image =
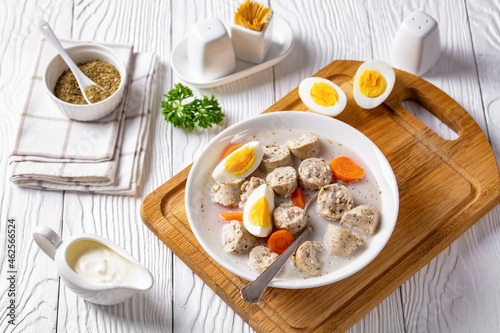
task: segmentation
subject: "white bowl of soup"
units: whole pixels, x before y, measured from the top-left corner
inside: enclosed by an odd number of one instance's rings
[[[249,252],[241,253],[226,252],[222,239],[222,229],[228,222],[218,214],[222,212],[241,212],[240,208],[225,207],[213,202],[211,194],[212,190],[217,183],[212,174],[228,149],[235,145],[258,141],[264,146],[271,145],[282,145],[288,140],[298,138],[307,133],[317,137],[320,143],[320,149],[314,158],[321,158],[328,162],[339,156],[347,156],[366,171],[360,180],[346,184],[353,196],[354,207],[361,205],[370,205],[376,208],[381,216],[373,236],[361,235],[364,244],[347,256],[333,256],[324,248],[317,257],[322,266],[319,273],[313,276],[299,271],[288,262],[272,281],[269,286],[280,288],[298,289],[322,286],[345,278],[359,271],[374,259],[388,242],[396,223],[399,206],[399,194],[396,179],[389,163],[378,147],[361,132],[341,121],[312,113],[292,111],[284,111],[260,115],[238,123],[224,130],[212,140],[201,152],[192,166],[187,182],[185,194],[186,210],[190,226],[197,239],[205,251],[222,266],[231,272],[249,281],[253,281],[260,273],[249,264]],[[314,203],[307,213],[307,223],[313,226],[314,230],[307,240],[325,244],[326,230],[330,224],[339,225],[340,221],[331,221],[319,216]],[[290,198],[274,194],[275,206],[291,202]],[[267,175],[259,166],[246,180],[253,176],[265,179]],[[256,238],[255,246],[261,245],[266,246],[267,238]],[[296,171],[302,161],[294,157],[291,165]],[[314,195],[315,190],[305,190],[306,202]]]

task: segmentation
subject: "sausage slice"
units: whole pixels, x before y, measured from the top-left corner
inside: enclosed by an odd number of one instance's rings
[[[317,136],[313,135],[310,133],[306,133],[301,138],[288,140],[285,144],[290,151],[293,157],[303,160],[309,158],[316,156],[319,152],[320,148],[320,142]]]
[[[344,213],[348,212],[352,208],[353,204],[353,197],[349,189],[343,185],[335,183],[322,187],[318,195],[317,206],[317,211],[319,215],[327,219],[334,221],[339,220],[343,217]]]
[[[268,173],[279,167],[288,166],[292,166],[292,160],[291,155],[289,150],[286,146],[282,145],[268,145],[263,148],[264,155],[260,167],[264,172]]]
[[[257,246],[250,251],[249,258],[250,266],[259,272],[263,272],[266,269],[278,258],[278,254],[270,251],[268,247],[262,246]]]
[[[274,209],[273,215],[274,223],[277,229],[281,229],[288,230],[290,233],[295,234],[299,232],[305,228],[307,224],[307,216],[305,210],[290,203],[284,203]]]
[[[267,175],[266,180],[267,184],[273,189],[275,193],[282,196],[289,197],[297,186],[297,176],[296,172],[294,168],[290,166],[284,167],[279,167],[275,169]]]
[[[257,177],[251,177],[250,181],[245,181],[241,186],[241,194],[240,198],[239,207],[242,211],[243,210],[246,203],[246,202],[253,191],[260,186],[267,183],[262,179]]]
[[[222,184],[217,184],[213,186],[211,194],[212,202],[228,207],[236,207],[239,205],[241,193],[241,186],[244,180],[240,179],[232,183]]]
[[[320,243],[312,241],[307,241],[302,244],[299,247],[295,252],[289,259],[290,263],[298,270],[307,274],[315,276],[319,274],[321,270],[321,263],[317,257],[318,253],[323,249],[323,245]]]
[[[302,188],[309,190],[313,190],[318,189],[322,187],[331,183],[333,177],[333,173],[331,168],[327,162],[323,159],[315,158],[308,158],[301,162],[299,169],[299,183]]]
[[[233,220],[223,226],[222,234],[222,238],[224,246],[224,251],[231,253],[241,253],[248,252],[254,245],[255,241],[255,237],[249,233],[241,222]]]
[[[362,238],[356,234],[348,230],[332,224],[330,224],[327,231],[325,238],[325,243],[327,251],[332,255],[337,256],[346,256],[353,252],[357,248],[363,244]]]
[[[356,207],[345,213],[340,223],[349,227],[357,229],[362,232],[367,236],[373,236],[379,223],[380,217],[378,210],[374,207],[370,205],[361,205]]]

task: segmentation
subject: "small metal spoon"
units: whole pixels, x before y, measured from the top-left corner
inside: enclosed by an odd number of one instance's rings
[[[314,229],[309,225],[291,245],[279,256],[277,260],[273,263],[251,283],[241,289],[241,294],[244,302],[256,304],[260,300],[261,296],[270,282],[280,270],[285,263],[298,247]],[[312,198],[308,202],[305,208],[306,213],[310,206],[317,199],[318,192],[316,192]]]
[[[39,21],[37,26],[42,34],[52,45],[66,63],[74,75],[85,100],[86,100],[88,104],[92,104],[89,100],[85,91],[86,87],[94,85],[104,90],[104,89],[84,74],[71,58],[65,50],[46,21],[43,20]]]

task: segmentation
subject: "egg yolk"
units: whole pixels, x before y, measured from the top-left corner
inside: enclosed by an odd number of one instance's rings
[[[269,203],[265,197],[260,197],[252,206],[249,212],[248,219],[249,217],[249,222],[256,226],[259,226],[263,228],[268,228],[270,224],[271,220],[271,213]]]
[[[378,72],[374,70],[365,70],[361,75],[359,79],[359,88],[361,93],[366,96],[372,98],[378,97],[378,96],[382,95],[386,88],[386,82],[383,76]]]
[[[310,91],[310,95],[314,102],[323,107],[328,107],[332,106],[338,102],[338,95],[335,89],[330,85],[326,83],[322,82],[318,82],[313,84],[313,86]]]
[[[233,152],[235,153],[230,154],[224,164],[225,169],[230,173],[236,177],[242,175],[248,171],[252,167],[255,162],[256,158],[256,154],[253,148],[247,146],[242,148],[238,151]]]

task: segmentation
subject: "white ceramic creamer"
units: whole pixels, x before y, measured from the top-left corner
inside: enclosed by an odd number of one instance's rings
[[[153,276],[148,269],[138,262],[123,249],[109,240],[93,234],[84,234],[71,236],[68,240],[63,241],[56,232],[45,226],[38,226],[35,230],[33,236],[36,243],[49,257],[55,261],[57,271],[68,288],[76,294],[90,302],[103,305],[110,305],[122,302],[129,298],[136,293],[145,292],[151,288],[154,282]]]

